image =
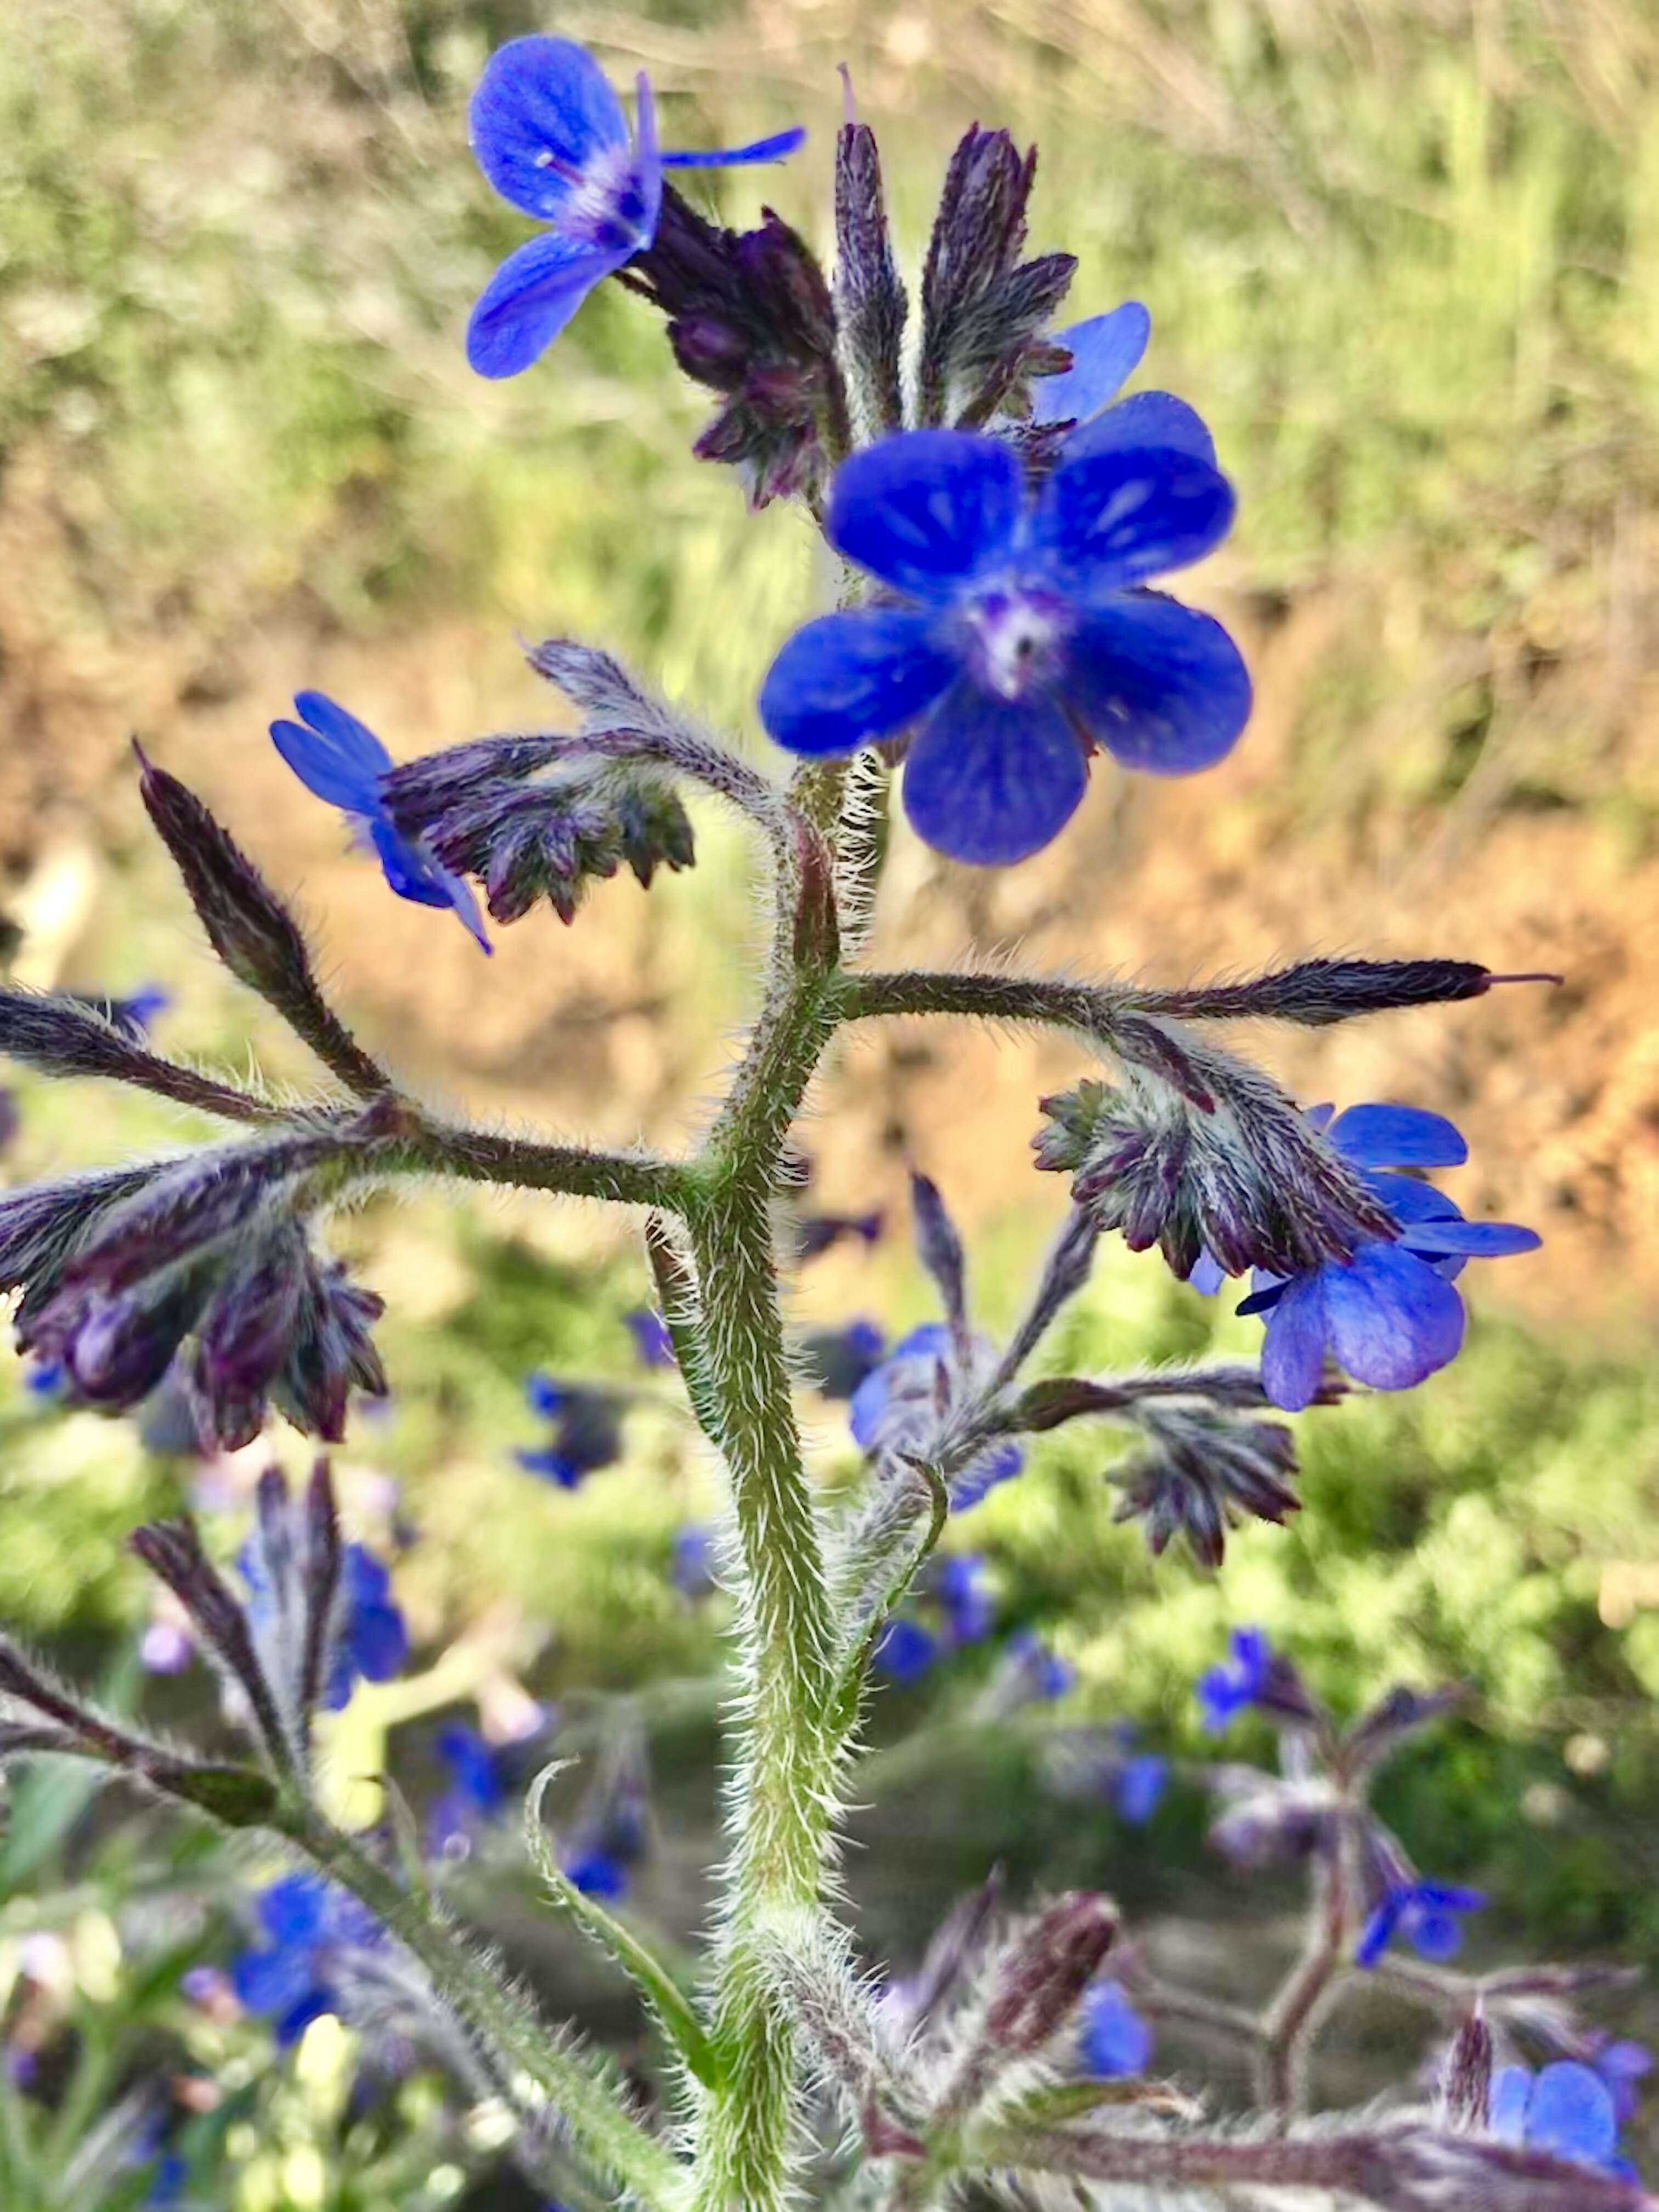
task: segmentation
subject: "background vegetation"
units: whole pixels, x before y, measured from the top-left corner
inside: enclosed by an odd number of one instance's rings
[[[1194,1749],[1189,1683],[1233,1621],[1260,1620],[1348,1705],[1398,1677],[1465,1676],[1481,1705],[1398,1771],[1393,1811],[1425,1865],[1487,1883],[1499,1905],[1486,1942],[1653,1953],[1659,1742],[1659,1389],[1651,1355],[1659,1251],[1659,34],[1632,0],[778,0],[541,11],[441,0],[40,0],[0,44],[0,860],[23,979],[114,990],[164,979],[174,1048],[262,1059],[298,1082],[305,1067],[212,974],[149,846],[122,750],[133,726],[217,805],[279,882],[301,884],[349,1006],[411,1074],[500,1115],[662,1139],[700,1110],[749,995],[749,919],[736,845],[708,820],[699,871],[653,890],[606,885],[568,934],[549,916],[513,931],[486,971],[451,920],[396,902],[270,755],[263,725],[304,682],[342,696],[403,754],[543,712],[512,634],[568,630],[612,647],[718,724],[747,733],[758,675],[819,580],[799,517],[744,514],[732,483],[687,454],[702,412],[639,301],[602,293],[539,371],[502,388],[472,380],[459,350],[466,305],[520,227],[479,181],[465,149],[465,95],[490,44],[532,26],[596,41],[620,76],[648,66],[684,138],[714,143],[804,118],[813,142],[764,193],[821,242],[841,59],[884,141],[896,228],[915,265],[949,145],[970,115],[1041,143],[1035,236],[1079,253],[1078,313],[1139,295],[1156,318],[1148,373],[1205,412],[1241,492],[1239,531],[1194,585],[1247,638],[1261,703],[1236,760],[1192,786],[1131,789],[1102,773],[1080,823],[1040,863],[982,882],[899,840],[882,911],[887,948],[921,958],[1014,944],[1038,964],[1213,973],[1288,950],[1443,951],[1569,980],[1328,1039],[1256,1041],[1303,1096],[1405,1096],[1454,1113],[1476,1150],[1458,1194],[1546,1228],[1544,1255],[1475,1284],[1480,1326],[1465,1359],[1410,1400],[1359,1401],[1304,1423],[1307,1510],[1291,1529],[1243,1534],[1212,1583],[1113,1525],[1100,1445],[1059,1439],[959,1531],[995,1563],[1008,1620],[1036,1620],[1079,1667],[1078,1714],[1134,1717],[1158,1744]],[[718,1618],[665,1581],[672,1533],[709,1495],[666,1391],[630,1416],[627,1462],[566,1496],[514,1469],[526,1370],[635,1379],[621,1314],[645,1289],[627,1239],[571,1208],[430,1204],[360,1215],[344,1233],[387,1297],[392,1413],[353,1436],[343,1475],[362,1528],[385,1533],[393,1476],[416,1541],[399,1574],[432,1680],[413,1701],[354,1710],[354,1759],[412,1705],[696,1676],[713,1663]],[[803,1321],[923,1314],[899,1200],[907,1158],[927,1166],[971,1224],[982,1318],[1009,1314],[1062,1197],[1027,1164],[1035,1096],[1072,1065],[1054,1046],[936,1028],[864,1040],[828,1073],[810,1137],[825,1204],[889,1208],[884,1245],[823,1261],[802,1286]],[[874,1936],[904,1948],[936,1905],[1000,1852],[1024,1880],[1097,1878],[1164,1911],[1197,1856],[1197,1795],[1178,1788],[1148,1845],[1091,1813],[998,1796],[961,1733],[924,1762],[880,1753],[852,1871]],[[118,1427],[40,1405],[7,1372],[0,1474],[0,1616],[102,1653],[143,1624],[125,1531],[203,1477]],[[1253,1340],[1253,1332],[1114,1250],[1054,1360],[1105,1364]],[[191,1133],[127,1101],[20,1083],[14,1180]],[[685,1802],[664,1815],[670,1917],[693,1918],[708,1838],[697,1726],[665,1758]],[[752,205],[741,173],[699,185],[734,221]],[[820,1409],[825,1480],[850,1465],[835,1409]]]

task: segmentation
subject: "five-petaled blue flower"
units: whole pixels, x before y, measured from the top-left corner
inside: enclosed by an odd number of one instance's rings
[[[1253,1626],[1231,1631],[1229,1661],[1205,1671],[1195,1686],[1201,1723],[1206,1733],[1223,1733],[1237,1712],[1257,1702],[1267,1680],[1272,1656],[1265,1632]]]
[[[991,866],[1021,860],[1056,836],[1083,799],[1091,752],[1102,746],[1126,766],[1176,775],[1211,766],[1230,750],[1249,717],[1250,684],[1237,648],[1217,621],[1143,586],[1147,578],[1197,560],[1222,539],[1233,515],[1233,493],[1209,460],[1167,445],[1145,446],[1130,428],[1126,442],[1064,458],[1032,500],[1018,456],[1000,440],[947,430],[904,432],[854,455],[835,475],[823,527],[830,543],[903,602],[847,609],[810,622],[786,642],[762,686],[759,713],[773,738],[805,755],[841,754],[917,726],[904,768],[905,811],[923,841],[952,859]]]
[[[1152,2051],[1152,2032],[1148,2022],[1136,2011],[1119,1983],[1109,1979],[1095,1985],[1085,1997],[1081,2014],[1079,2054],[1084,2073],[1097,2079],[1109,2079],[1143,2074]]]
[[[295,1874],[276,1880],[260,1892],[256,1905],[262,1940],[233,1960],[230,1981],[236,1997],[248,2011],[272,2018],[274,2036],[280,2047],[293,2044],[314,2019],[338,2009],[336,1980],[341,1954],[374,1949],[385,1940],[378,1925],[366,1911],[313,1875]]]
[[[1486,1902],[1482,1893],[1464,1887],[1420,1881],[1393,1886],[1367,1916],[1354,1949],[1355,1964],[1362,1969],[1374,1968],[1395,1935],[1403,1936],[1422,1957],[1438,1963],[1454,1956],[1462,1947],[1462,1930],[1458,1916],[1480,1909]]]
[[[1635,2168],[1618,2154],[1619,2117],[1613,2093],[1596,2071],[1577,2061],[1564,2060],[1547,2064],[1534,2077],[1524,2065],[1501,2068],[1493,2081],[1490,2112],[1491,2131],[1500,2141],[1634,2182],[1638,2179]]]
[[[1093,453],[1135,447],[1157,447],[1183,452],[1213,465],[1216,455],[1209,432],[1193,408],[1167,392],[1146,391],[1118,399],[1120,387],[1142,359],[1151,335],[1151,316],[1141,303],[1127,301],[1115,309],[1053,333],[1054,342],[1071,352],[1072,366],[1057,374],[1036,378],[1031,384],[1031,419],[1039,425],[1072,422],[1077,426],[1065,441],[1064,454],[1068,462]]]
[[[621,103],[597,64],[582,48],[567,40],[535,35],[512,40],[492,54],[471,100],[470,126],[473,151],[487,179],[508,204],[550,227],[510,255],[496,271],[472,310],[466,339],[469,363],[482,376],[504,379],[529,368],[565,326],[589,290],[650,246],[657,230],[665,168],[726,166],[780,161],[803,143],[805,131],[793,128],[741,148],[700,152],[664,151],[658,146],[652,89],[643,71],[637,77],[636,132],[631,144]]]
[[[903,1616],[889,1619],[881,1630],[872,1655],[872,1665],[898,1686],[909,1686],[922,1679],[939,1655],[937,1638],[923,1624]]]
[[[1314,1109],[1309,1117],[1360,1174],[1400,1225],[1399,1240],[1366,1239],[1348,1262],[1331,1261],[1287,1279],[1261,1275],[1238,1311],[1267,1315],[1260,1372],[1266,1395],[1287,1411],[1304,1408],[1317,1393],[1328,1350],[1347,1375],[1374,1388],[1391,1390],[1412,1388],[1454,1359],[1462,1343],[1466,1311],[1452,1281],[1468,1258],[1510,1255],[1537,1249],[1539,1235],[1518,1224],[1468,1221],[1452,1200],[1413,1176],[1389,1170],[1458,1165],[1468,1157],[1462,1136],[1443,1116],[1402,1105],[1368,1104],[1349,1108],[1333,1120],[1329,1106]]]
[[[430,906],[452,908],[486,953],[491,951],[477,904],[470,887],[396,828],[380,796],[380,779],[393,764],[387,749],[367,726],[322,693],[304,690],[294,696],[299,723],[282,718],[270,725],[270,733],[281,757],[309,791],[344,812],[358,840],[376,854],[389,886],[399,896]]]

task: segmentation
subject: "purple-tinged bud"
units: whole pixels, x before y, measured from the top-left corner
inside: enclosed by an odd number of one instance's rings
[[[937,1284],[953,1340],[961,1346],[967,1340],[965,1254],[962,1241],[936,1184],[928,1176],[914,1170],[909,1177],[916,1249],[921,1262]]]
[[[836,149],[835,198],[837,253],[833,287],[835,308],[850,397],[862,441],[898,431],[903,427],[902,349],[908,303],[895,259],[889,228],[878,145],[870,127],[849,118],[839,133]]]
[[[1503,982],[1559,982],[1560,977],[1550,975],[1498,975],[1477,963],[1450,959],[1378,961],[1316,958],[1243,982],[1134,994],[1135,1004],[1145,1012],[1184,1019],[1279,1018],[1306,1026],[1322,1026],[1377,1012],[1471,999]]]
[[[1478,2004],[1462,2023],[1448,2055],[1441,2096],[1446,2124],[1457,2133],[1483,2134],[1488,2127],[1493,2064],[1493,2039],[1482,2011]]]
[[[351,1282],[343,1263],[322,1261],[314,1253],[306,1253],[306,1279],[289,1355],[272,1391],[275,1402],[296,1427],[328,1443],[343,1438],[349,1395],[354,1389],[378,1399],[387,1395],[387,1380],[369,1332],[386,1309],[380,1296]]]
[[[977,1975],[988,1950],[1000,1911],[1004,1882],[1003,1869],[998,1865],[979,1887],[959,1899],[934,1931],[918,1972],[896,1990],[893,2008],[906,2032],[923,2031],[940,2021]]]
[[[1063,2029],[1115,1940],[1120,1924],[1118,1911],[1110,1899],[1096,1893],[1072,1892],[1055,1900],[1016,1933],[1004,1955],[985,2015],[985,2031],[1004,2057],[1036,2054]]]
[[[1341,1741],[1343,1767],[1351,1778],[1358,1778],[1385,1760],[1408,1736],[1468,1703],[1470,1693],[1463,1686],[1449,1685],[1423,1692],[1398,1685],[1352,1723]]]
[[[665,187],[655,237],[620,275],[620,281],[653,301],[668,317],[670,343],[684,373],[720,394],[727,403],[693,447],[699,457],[728,462],[739,469],[752,507],[794,492],[815,501],[830,468],[851,446],[846,398],[837,358],[836,317],[830,295],[817,261],[799,236],[768,210],[758,229],[739,234],[712,224],[696,213],[672,187]]]
[[[206,1556],[194,1521],[186,1516],[141,1527],[130,1540],[131,1549],[178,1599],[197,1633],[199,1643],[245,1704],[258,1739],[277,1771],[291,1772],[303,1758],[303,1745],[296,1741],[280,1699],[258,1655],[245,1610],[228,1582]]]
[[[1050,1123],[1033,1142],[1039,1168],[1073,1175],[1073,1198],[1102,1230],[1121,1230],[1132,1250],[1158,1244],[1171,1270],[1184,1280],[1205,1250],[1230,1274],[1260,1268],[1281,1276],[1352,1255],[1368,1237],[1394,1241],[1399,1227],[1363,1178],[1261,1072],[1225,1055],[1206,1052],[1204,1070],[1212,1094],[1212,1110],[1200,1113],[1163,1081],[1127,1066],[1118,1088],[1091,1080],[1042,1103]]]
[[[1109,1479],[1123,1493],[1113,1517],[1116,1522],[1140,1521],[1151,1553],[1159,1557],[1179,1534],[1196,1562],[1212,1571],[1221,1566],[1228,1529],[1250,1519],[1279,1525],[1301,1506],[1291,1480],[1297,1470],[1294,1439],[1289,1428],[1274,1422],[1234,1419],[1202,1407],[1141,1403],[1133,1414],[1146,1439],[1146,1449],[1108,1471]]]
[[[922,330],[918,374],[919,418],[923,425],[975,426],[987,420],[1020,375],[1028,351],[1064,298],[1077,264],[1071,255],[1054,254],[1022,264],[1026,210],[1036,171],[1036,149],[1021,157],[1006,131],[981,131],[975,124],[958,143],[947,172],[921,282]]]
[[[265,1000],[351,1090],[367,1095],[385,1087],[386,1076],[359,1046],[328,1006],[313,975],[308,948],[291,913],[203,802],[181,782],[150,763],[135,744],[141,770],[141,794],[149,816],[178,867],[194,908],[214,951],[235,977]]]
[[[307,1255],[299,1231],[286,1227],[256,1247],[247,1261],[219,1287],[199,1328],[187,1382],[200,1432],[225,1449],[238,1449],[254,1440],[264,1424],[271,1387],[289,1357],[307,1278]]]
[[[47,1296],[69,1253],[100,1218],[143,1188],[160,1170],[152,1165],[80,1176],[52,1183],[33,1185],[0,1195],[0,1290],[45,1285]]]

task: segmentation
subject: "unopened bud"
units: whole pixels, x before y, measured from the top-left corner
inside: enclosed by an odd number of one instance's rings
[[[1462,2023],[1449,2051],[1442,2091],[1447,2124],[1458,2133],[1483,2134],[1488,2127],[1493,2063],[1492,2036],[1479,2005]]]
[[[1099,1893],[1076,1891],[1054,1900],[1018,1935],[1005,1960],[984,2020],[987,2034],[1006,2056],[1033,2054],[1044,2048],[1066,2024],[1116,1938],[1120,1917],[1113,1902]]]

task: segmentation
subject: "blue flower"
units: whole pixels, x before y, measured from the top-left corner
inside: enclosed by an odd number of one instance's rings
[[[477,1729],[466,1723],[452,1723],[440,1730],[434,1747],[447,1776],[447,1785],[433,1808],[430,1825],[434,1847],[439,1850],[467,1841],[476,1831],[496,1820],[507,1802],[509,1779],[508,1763]]]
[[[924,1676],[938,1657],[939,1647],[934,1635],[921,1623],[901,1615],[886,1621],[877,1640],[872,1657],[872,1666],[899,1686],[911,1686]]]
[[[1133,1753],[1126,1756],[1117,1771],[1114,1790],[1114,1806],[1119,1818],[1129,1826],[1145,1826],[1151,1820],[1163,1798],[1169,1773],[1168,1761],[1158,1753]]]
[[[408,1661],[409,1638],[404,1617],[392,1598],[390,1571],[361,1544],[352,1543],[346,1547],[343,1564],[343,1607],[339,1635],[322,1702],[327,1711],[341,1711],[345,1705],[358,1679],[381,1683],[396,1678]]]
[[[1462,1948],[1462,1930],[1458,1916],[1480,1909],[1486,1903],[1482,1893],[1471,1888],[1420,1881],[1392,1886],[1366,1917],[1354,1950],[1355,1964],[1362,1969],[1373,1969],[1396,1934],[1403,1936],[1422,1957],[1438,1963],[1450,1958]]]
[[[1103,453],[1138,447],[1161,447],[1187,453],[1213,466],[1216,459],[1213,442],[1200,418],[1188,404],[1165,392],[1148,391],[1119,400],[1120,387],[1140,362],[1151,336],[1151,316],[1139,302],[1129,301],[1109,312],[1053,333],[1053,341],[1072,355],[1072,367],[1056,374],[1035,378],[1031,386],[1031,418],[1038,426],[1073,422],[1077,426],[1065,442],[1064,457],[1069,461]]]
[[[1230,1638],[1230,1661],[1205,1671],[1195,1687],[1202,1725],[1207,1733],[1222,1734],[1239,1711],[1257,1702],[1267,1685],[1272,1657],[1266,1635],[1259,1628],[1249,1627],[1233,1630]]]
[[[1632,2181],[1638,2179],[1634,2168],[1618,2154],[1619,2118],[1613,2094],[1598,2073],[1578,2061],[1561,2060],[1545,2066],[1534,2077],[1526,2067],[1514,2064],[1498,2070],[1492,2088],[1490,2127],[1498,2141]]]
[[[664,1316],[651,1308],[636,1308],[623,1313],[623,1320],[633,1338],[637,1356],[641,1364],[649,1369],[670,1369],[677,1363],[672,1337]]]
[[[1468,1158],[1464,1139],[1444,1117],[1411,1107],[1370,1103],[1350,1108],[1331,1121],[1329,1107],[1316,1109],[1309,1117],[1355,1168],[1401,1226],[1398,1241],[1364,1240],[1351,1261],[1331,1261],[1285,1279],[1261,1274],[1238,1311],[1267,1315],[1261,1371],[1266,1395],[1285,1410],[1301,1410],[1318,1391],[1328,1352],[1346,1374],[1374,1388],[1392,1390],[1413,1387],[1455,1358],[1462,1342],[1466,1313],[1452,1282],[1468,1257],[1500,1256],[1535,1249],[1541,1240],[1531,1229],[1504,1222],[1469,1222],[1452,1200],[1413,1176],[1389,1170],[1459,1165]]]
[[[805,131],[794,128],[742,148],[701,152],[662,151],[658,146],[652,88],[642,71],[637,78],[636,131],[632,144],[618,98],[590,55],[573,43],[541,35],[512,40],[492,54],[471,100],[469,132],[475,155],[488,181],[509,204],[549,226],[501,264],[471,311],[466,341],[469,362],[480,375],[502,379],[527,369],[561,331],[590,290],[650,245],[657,231],[665,168],[725,166],[780,161],[803,143]]]
[[[625,1896],[629,1881],[627,1869],[612,1855],[589,1843],[569,1847],[561,1856],[562,1870],[578,1890],[601,1901],[616,1901]]]
[[[547,1447],[519,1449],[514,1455],[520,1467],[562,1488],[574,1491],[590,1473],[616,1463],[623,1453],[619,1404],[612,1394],[594,1389],[563,1384],[539,1371],[527,1378],[525,1395],[531,1409],[553,1424],[553,1435]]]
[[[1634,2040],[1620,2039],[1607,2041],[1597,2047],[1591,2063],[1612,2094],[1620,2124],[1624,2124],[1634,2116],[1641,2094],[1638,2086],[1653,2069],[1654,2057],[1646,2045]]]
[[[886,1337],[878,1324],[865,1317],[857,1317],[840,1328],[808,1331],[802,1338],[799,1347],[805,1370],[812,1385],[828,1399],[851,1401],[862,1383],[886,1356]]]
[[[979,1554],[963,1553],[944,1556],[936,1562],[931,1581],[932,1594],[939,1603],[951,1642],[957,1646],[981,1641],[991,1633],[996,1613],[995,1594],[989,1582],[986,1562]]]
[[[293,2044],[313,2020],[339,2009],[335,1981],[338,1955],[342,1951],[374,1949],[382,1940],[380,1930],[367,1913],[314,1876],[297,1873],[275,1881],[258,1894],[257,1913],[263,1942],[240,1954],[231,1964],[231,1984],[236,1997],[248,2011],[272,2019],[274,2037],[281,2048]]]
[[[947,430],[919,430],[894,436],[852,457],[834,477],[824,527],[835,548],[889,587],[902,602],[843,610],[808,623],[787,641],[762,686],[759,713],[772,738],[798,754],[841,754],[918,726],[906,760],[903,797],[910,822],[925,842],[957,860],[1002,865],[1026,858],[1055,837],[1083,799],[1091,752],[1103,746],[1125,766],[1179,775],[1213,765],[1235,743],[1249,713],[1250,684],[1235,645],[1215,620],[1142,586],[1146,578],[1201,558],[1224,536],[1234,512],[1231,489],[1208,461],[1170,447],[1139,447],[1066,457],[1029,501],[1018,456],[1000,440]]]
[[[970,1373],[962,1374],[960,1352],[947,1323],[922,1323],[900,1340],[887,1358],[859,1384],[849,1404],[849,1425],[854,1441],[867,1453],[911,1452],[925,1455],[951,1406],[974,1394],[997,1366],[996,1352],[984,1339],[973,1338],[969,1345]],[[1024,1455],[1018,1442],[1006,1440],[989,1445],[951,1479],[950,1496],[952,1510],[966,1510],[980,1502],[991,1488],[1020,1472]]]
[[[1117,1981],[1109,1980],[1095,1985],[1083,2001],[1079,2056],[1084,2072],[1093,2077],[1105,2080],[1144,2073],[1152,2051],[1152,2031],[1148,2022],[1136,2011]]]
[[[696,1523],[684,1525],[674,1533],[669,1580],[689,1598],[706,1595],[715,1587],[712,1533],[706,1526]]]
[[[300,722],[280,719],[270,726],[270,735],[283,759],[310,792],[343,811],[358,838],[376,854],[389,886],[398,896],[430,906],[452,908],[486,953],[491,951],[471,889],[396,828],[380,795],[380,779],[394,765],[386,748],[368,728],[322,693],[305,690],[294,696]]]
[[[1076,1681],[1075,1669],[1044,1644],[1035,1630],[1024,1626],[1011,1635],[1005,1646],[1003,1663],[1011,1684],[1018,1686],[1023,1701],[1054,1703],[1067,1694]]]

